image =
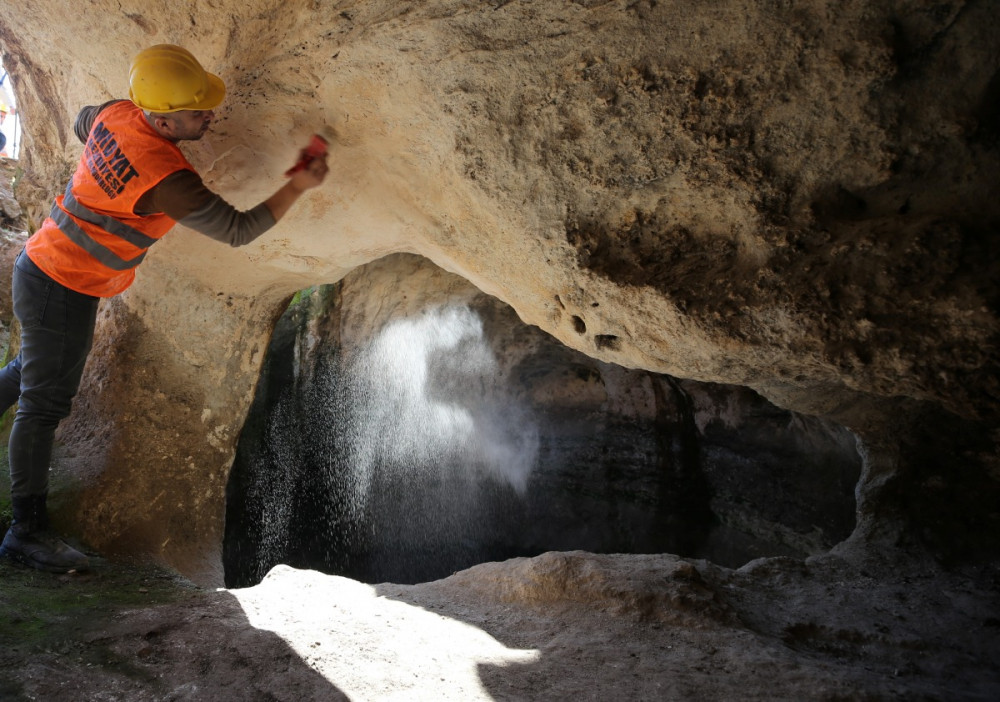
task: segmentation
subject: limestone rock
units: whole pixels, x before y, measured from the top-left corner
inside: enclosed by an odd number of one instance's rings
[[[849,536],[854,528],[855,488],[862,467],[855,436],[835,423],[778,409],[748,389],[683,380],[597,361],[522,323],[509,307],[420,257],[397,253],[356,269],[337,284],[303,292],[278,323],[229,476],[223,558],[228,586],[252,586],[278,562],[373,582],[418,582],[438,578],[481,562],[558,550],[588,550],[604,553],[670,553],[736,567],[763,555],[819,555]]]
[[[515,650],[542,650],[539,662],[512,668],[492,658],[470,678],[495,698],[576,698],[594,693],[656,699],[774,698],[776,679],[785,698],[997,698],[995,562],[1000,548],[998,436],[998,130],[1000,5],[986,0],[873,3],[855,0],[673,2],[634,0],[544,2],[224,0],[188,4],[37,1],[0,3],[0,40],[25,129],[19,198],[30,223],[40,223],[81,152],[70,127],[79,106],[126,95],[129,58],[144,47],[166,41],[185,44],[227,82],[229,96],[206,139],[184,146],[208,184],[243,209],[269,196],[312,131],[332,125],[331,176],[263,239],[236,251],[179,228],[151,251],[132,290],[102,306],[97,342],[52,475],[57,519],[106,554],[154,556],[202,583],[220,583],[225,490],[236,444],[275,322],[298,289],[338,281],[360,266],[400,251],[419,254],[510,305],[524,321],[600,361],[693,380],[748,386],[783,408],[838,421],[859,435],[863,458],[855,533],[820,561],[772,559],[735,572],[662,558],[663,584],[646,565],[628,586],[613,574],[634,572],[627,563],[565,555],[485,571],[519,604],[477,600],[470,578],[378,591],[424,608],[448,602],[450,620],[470,622]],[[308,659],[315,669],[292,666],[293,697],[329,689],[314,669],[356,680],[360,656],[310,658],[299,611],[287,617],[301,647],[292,655],[269,640],[256,660],[213,650],[195,658],[183,635],[195,625],[144,625],[121,639],[144,650],[160,637],[181,637],[164,695],[192,697],[191,666],[227,659],[237,671],[211,693],[263,667]],[[629,613],[677,596],[716,627],[735,610],[744,629],[700,629],[637,627]],[[60,653],[33,652],[29,660],[43,686],[78,662]],[[68,678],[72,695],[130,688],[115,675],[88,689],[93,672],[83,667]],[[274,613],[308,604],[299,592],[259,606],[268,586],[246,596],[246,608]],[[274,623],[259,620],[247,630],[234,606],[214,603],[206,610],[251,637]],[[340,583],[279,572],[335,602]],[[527,601],[562,602],[553,618],[531,615]],[[360,691],[377,695],[378,676],[362,676]],[[254,694],[282,699],[267,678]],[[579,600],[609,604],[608,616]],[[393,645],[391,629],[371,638]]]
[[[907,512],[924,485],[941,485],[930,541],[948,543],[969,510],[950,497],[979,499],[968,552],[995,552],[997,395],[997,197],[997,4],[988,2],[826,2],[780,4],[735,0],[702,4],[655,2],[475,3],[441,0],[413,5],[377,0],[332,4],[226,0],[185,9],[155,3],[130,11],[101,0],[73,13],[60,0],[0,6],[0,37],[26,131],[24,200],[30,221],[39,222],[79,154],[70,125],[79,106],[126,94],[128,59],[145,45],[182,41],[227,82],[229,94],[209,137],[186,148],[208,184],[244,208],[269,195],[309,134],[326,124],[336,129],[331,178],[266,236],[242,250],[229,250],[190,231],[175,231],[149,255],[132,290],[103,307],[98,340],[55,474],[84,486],[62,512],[102,551],[154,553],[199,579],[217,582],[226,477],[274,322],[295,290],[336,281],[356,267],[397,251],[417,252],[512,306],[523,320],[600,360],[696,380],[747,385],[784,408],[836,419],[861,435],[867,461],[859,491],[858,542],[921,540],[920,517]],[[946,454],[920,442],[926,426],[961,427],[971,445],[955,437]]]
[[[603,699],[676,700],[993,699],[1000,688],[995,662],[998,648],[997,594],[976,578],[906,568],[876,579],[833,558],[763,560],[735,572],[667,555],[634,556],[563,553],[479,566],[439,581],[410,586],[371,584],[280,566],[257,586],[239,590],[195,590],[147,569],[101,565],[96,575],[62,579],[38,578],[0,563],[6,596],[0,600],[3,631],[19,631],[5,640],[0,687],[8,697],[64,701],[105,698],[157,702],[166,699],[316,700],[432,699],[457,701]],[[61,605],[31,615],[24,609],[33,600]]]

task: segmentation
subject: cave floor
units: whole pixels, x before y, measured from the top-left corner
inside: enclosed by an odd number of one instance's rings
[[[366,585],[349,579],[279,566],[259,585],[239,590],[201,588],[154,566],[96,561],[89,573],[55,576],[0,562],[0,700],[490,700],[586,699],[991,700],[1000,698],[1000,612],[995,569],[971,569],[962,574],[898,572],[878,578],[830,556],[812,560],[762,559],[736,571],[671,556],[605,556],[573,551],[480,565],[439,581],[417,585]]]

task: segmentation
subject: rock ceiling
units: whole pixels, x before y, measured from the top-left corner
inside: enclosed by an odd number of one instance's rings
[[[187,151],[209,185],[240,207],[251,207],[279,186],[283,171],[313,130],[335,128],[329,180],[257,243],[233,250],[179,228],[150,254],[133,289],[103,306],[97,344],[74,417],[63,432],[69,472],[85,491],[72,515],[100,549],[154,551],[188,573],[215,578],[226,475],[274,322],[296,289],[336,281],[358,266],[395,252],[418,253],[512,306],[524,321],[601,360],[687,378],[751,386],[783,407],[834,418],[857,431],[869,448],[869,485],[900,462],[896,438],[943,412],[988,437],[997,417],[997,246],[998,9],[994,3],[821,2],[782,4],[727,0],[712,3],[568,1],[548,3],[442,0],[423,3],[227,0],[199,3],[89,2],[71,12],[58,0],[0,6],[0,46],[16,84],[26,132],[20,197],[37,223],[80,152],[70,127],[78,107],[125,95],[129,58],[142,48],[161,41],[183,44],[226,81],[229,93],[210,134]]]

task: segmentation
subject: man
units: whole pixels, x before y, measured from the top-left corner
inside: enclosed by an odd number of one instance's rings
[[[118,294],[130,286],[147,249],[178,222],[234,247],[249,243],[273,226],[305,190],[319,186],[328,171],[324,158],[314,158],[270,197],[249,211],[240,212],[209,190],[176,145],[179,141],[199,139],[206,133],[226,92],[221,78],[206,72],[193,55],[181,47],[163,44],[139,52],[130,69],[130,98],[82,109],[74,127],[85,148],[64,195],[58,196],[49,216],[16,259],[12,282],[14,311],[21,328],[20,354],[0,371],[0,413],[19,402],[9,444],[13,521],[0,547],[0,555],[41,570],[63,572],[88,568],[86,557],[49,532],[46,506],[49,466],[56,427],[69,413],[92,344],[98,300]]]

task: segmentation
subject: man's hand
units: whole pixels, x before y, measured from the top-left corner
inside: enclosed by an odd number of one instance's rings
[[[265,202],[276,222],[281,219],[298,197],[307,190],[319,186],[323,181],[329,169],[326,162],[326,155],[315,157],[303,168],[294,173],[284,185],[269,198]]]
[[[323,181],[329,169],[326,162],[326,155],[319,157],[313,157],[304,168],[294,173],[290,178],[290,183],[293,187],[301,192],[319,186]],[[304,155],[304,151],[300,156]]]

